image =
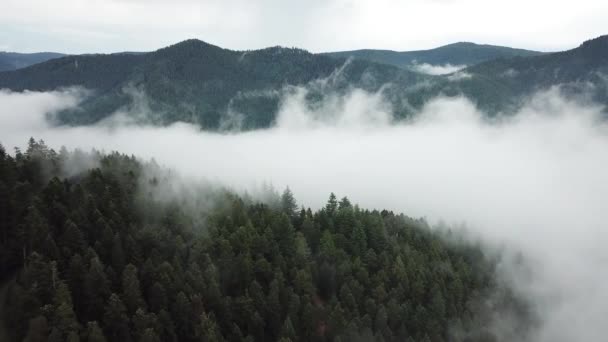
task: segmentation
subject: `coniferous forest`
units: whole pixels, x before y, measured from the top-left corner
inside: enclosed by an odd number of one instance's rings
[[[188,198],[161,196],[170,179],[160,166],[121,154],[48,149],[44,142],[31,139],[26,151],[0,149],[0,263],[2,279],[2,337],[9,341],[376,341],[495,341],[490,312],[505,311],[521,318],[520,333],[526,330],[530,308],[495,277],[498,259],[485,254],[480,246],[459,240],[455,231],[432,229],[425,221],[389,211],[367,210],[331,193],[325,207],[315,211],[300,207],[290,190],[263,202],[226,190],[213,190]]]

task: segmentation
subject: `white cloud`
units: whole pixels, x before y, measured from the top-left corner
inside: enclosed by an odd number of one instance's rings
[[[462,80],[469,79],[473,77],[472,74],[468,73],[464,71],[460,71],[458,72],[454,72],[456,73],[447,76],[448,80],[453,82]]]
[[[511,68],[509,69],[508,69],[500,75],[503,77],[507,78],[511,78],[515,77],[520,73],[516,70]]]
[[[288,184],[302,203],[315,207],[322,206],[331,190],[366,207],[395,209],[411,216],[425,216],[432,220],[444,219],[450,222],[467,222],[471,229],[492,244],[505,246],[509,252],[522,251],[532,270],[527,278],[505,263],[504,276],[533,304],[542,318],[542,326],[533,341],[600,341],[605,337],[605,318],[608,313],[608,277],[604,271],[608,265],[608,213],[605,209],[608,186],[608,127],[599,119],[600,109],[565,101],[553,90],[536,96],[517,116],[488,123],[468,100],[461,98],[440,98],[429,103],[414,121],[397,124],[388,119],[388,109],[376,95],[357,91],[343,98],[331,99],[316,112],[301,104],[302,93],[295,92],[285,100],[276,127],[254,132],[222,134],[202,132],[195,126],[181,123],[162,128],[133,126],[50,127],[43,121],[43,112],[73,106],[77,101],[73,93],[0,93],[0,136],[5,146],[24,145],[30,136],[44,139],[53,147],[103,148],[154,159],[177,170],[187,178],[204,178],[246,190],[264,181],[270,181],[280,188]]]
[[[443,65],[434,65],[426,63],[419,64],[415,63],[410,67],[415,71],[426,74],[433,75],[442,75],[451,74],[466,68],[466,65],[453,65],[448,63]]]

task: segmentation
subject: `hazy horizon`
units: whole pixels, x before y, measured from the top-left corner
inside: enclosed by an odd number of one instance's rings
[[[608,4],[602,1],[584,0],[573,8],[570,2],[541,1],[498,4],[475,0],[445,0],[401,2],[394,0],[384,0],[372,3],[347,0],[315,1],[304,4],[289,1],[265,0],[259,3],[236,0],[223,1],[211,0],[200,1],[184,0],[168,3],[160,1],[120,0],[98,1],[85,5],[74,0],[57,0],[50,11],[42,0],[7,0],[0,15],[0,50],[24,52],[53,51],[71,54],[131,51],[148,51],[189,38],[198,38],[230,49],[243,50],[279,45],[300,47],[313,52],[341,51],[367,48],[403,51],[428,49],[460,41],[466,41],[543,51],[557,51],[575,47],[583,40],[605,34],[604,18],[608,11]],[[517,25],[512,24],[512,17],[518,17]],[[548,16],[541,13],[551,10],[552,15]],[[560,19],[565,17],[570,18],[565,24]]]

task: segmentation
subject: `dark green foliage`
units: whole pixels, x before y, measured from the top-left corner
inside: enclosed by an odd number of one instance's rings
[[[537,91],[560,85],[565,95],[587,95],[601,104],[608,104],[608,35],[584,43],[578,48],[563,52],[541,54],[537,52],[463,43],[452,44],[434,50],[410,52],[406,58],[408,65],[413,60],[435,64],[471,64],[460,75],[430,76],[392,65],[401,65],[402,56],[392,56],[386,51],[371,51],[347,52],[344,56],[352,54],[364,56],[351,60],[310,53],[300,49],[276,47],[250,51],[236,51],[224,49],[196,40],[188,40],[150,53],[66,56],[18,70],[0,73],[0,87],[16,91],[30,90],[45,91],[74,86],[91,90],[77,108],[57,113],[57,123],[76,125],[94,124],[120,110],[135,114],[133,119],[164,126],[179,121],[195,123],[206,129],[256,129],[272,126],[283,97],[293,93],[295,85],[306,89],[305,104],[314,109],[328,96],[343,95],[354,89],[380,93],[391,106],[395,119],[408,118],[430,100],[439,96],[466,96],[488,115],[515,112]]]
[[[61,122],[75,125],[95,123],[121,109],[128,111],[146,111],[144,120],[157,124],[168,124],[179,121],[196,123],[207,129],[251,129],[269,127],[274,121],[282,95],[290,91],[289,86],[305,86],[311,90],[308,99],[311,105],[329,94],[345,92],[353,86],[374,92],[387,83],[394,83],[396,91],[431,77],[391,66],[360,60],[349,63],[343,60],[310,53],[301,49],[276,47],[252,51],[236,51],[224,49],[198,40],[188,40],[150,53],[138,54],[85,55],[63,57],[16,71],[0,73],[0,87],[18,91],[29,90],[46,91],[64,87],[79,86],[93,91],[81,104],[79,109],[62,112],[57,119]],[[242,115],[242,121],[232,119]],[[401,106],[397,112],[407,109]],[[411,98],[411,103],[420,102]]]
[[[447,243],[424,222],[390,212],[363,210],[345,198],[339,201],[333,193],[325,207],[315,212],[309,209],[297,211],[292,192],[286,191],[276,207],[243,199],[225,191],[214,195],[215,206],[204,210],[158,200],[153,194],[167,184],[159,177],[154,183],[142,170],[155,168],[119,154],[99,155],[99,166],[67,179],[58,171],[41,172],[42,165],[56,165],[55,170],[62,169],[57,154],[36,142],[27,154],[0,154],[0,170],[9,205],[1,218],[5,233],[0,245],[3,277],[15,279],[7,297],[5,320],[16,341],[162,341],[339,341],[362,340],[395,341],[414,340],[449,341],[452,327],[492,337],[488,328],[489,310],[508,309],[520,315],[522,333],[530,316],[525,305],[495,279],[495,262],[484,255],[478,247]],[[39,234],[57,244],[57,251],[37,239]],[[498,308],[485,301],[491,294]],[[192,212],[205,214],[196,218]]]
[[[93,321],[95,322],[89,322],[87,326],[85,342],[107,342],[107,340],[97,322]]]
[[[137,268],[134,265],[130,264],[125,267],[125,268],[122,274],[122,284],[123,302],[125,302],[127,308],[131,314],[136,312],[135,311],[140,308],[146,308],[141,292],[139,279],[138,278]]]
[[[109,299],[104,314],[104,322],[106,333],[110,341],[128,341],[130,337],[127,312],[126,308],[117,294],[112,294]]]
[[[291,218],[295,218],[298,213],[298,207],[295,199],[291,191],[288,186],[284,191],[281,197],[281,207],[284,212]]]

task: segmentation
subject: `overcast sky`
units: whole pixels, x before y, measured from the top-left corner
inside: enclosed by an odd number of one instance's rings
[[[365,48],[377,48],[399,50],[425,49],[457,41],[469,41],[549,51],[560,50],[577,46],[584,40],[608,33],[608,0],[580,0],[575,2],[558,0],[522,0],[500,1],[476,0],[310,0],[303,1],[277,0],[43,0],[2,0],[0,6],[0,50],[25,52],[54,51],[71,53],[133,51],[149,51],[190,38],[196,38],[230,49],[252,49],[277,45],[301,47],[315,52]]]

